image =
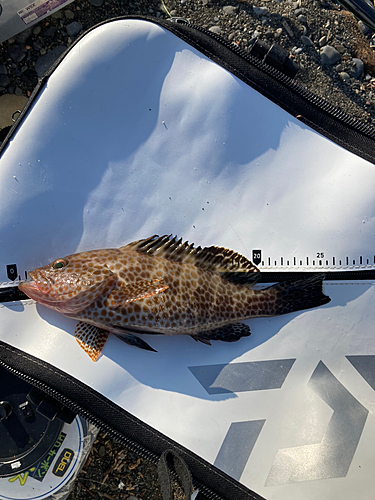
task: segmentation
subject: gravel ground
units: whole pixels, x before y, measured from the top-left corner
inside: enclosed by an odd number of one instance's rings
[[[374,100],[375,96],[375,40],[373,32],[357,21],[337,4],[329,0],[254,0],[250,2],[233,0],[164,0],[165,4],[160,4],[160,0],[76,0],[65,8],[0,45],[0,113],[8,94],[29,97],[38,80],[59,55],[83,32],[103,20],[122,15],[143,15],[166,18],[173,16],[181,17],[221,35],[224,39],[249,51],[257,37],[269,43],[278,43],[289,52],[291,57],[300,69],[295,78],[299,83],[341,109],[367,123],[372,123],[375,118]],[[104,498],[110,500],[152,500],[161,499],[155,466],[118,445],[101,433],[94,445],[87,462],[77,479],[68,500],[88,500]],[[176,488],[175,499],[183,500],[183,494]]]

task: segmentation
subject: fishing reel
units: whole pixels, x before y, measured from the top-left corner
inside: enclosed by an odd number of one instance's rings
[[[0,499],[16,500],[43,499],[55,495],[74,476],[73,472],[82,465],[83,459],[91,447],[92,440],[88,440],[88,427],[85,421],[55,399],[48,395],[1,367],[0,368]]]

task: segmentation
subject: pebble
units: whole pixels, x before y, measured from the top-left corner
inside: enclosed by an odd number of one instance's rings
[[[38,58],[35,64],[35,70],[38,76],[38,77],[42,77],[44,74],[59,57],[63,54],[67,47],[61,45],[53,48],[44,55]]]
[[[345,83],[350,84],[351,80],[350,82],[350,77],[348,73],[344,72],[340,72],[339,75],[340,77]]]
[[[18,63],[22,61],[26,56],[26,50],[25,46],[18,44],[9,47],[8,52],[11,59],[16,63]]]
[[[99,456],[104,457],[105,455],[105,446],[103,445],[101,445],[98,452],[99,454]]]
[[[281,36],[282,32],[282,28],[279,28],[275,30],[274,36],[275,38],[279,38]]]
[[[70,36],[75,36],[82,31],[83,27],[81,24],[76,21],[74,21],[66,26],[66,31],[69,37]]]
[[[352,67],[350,71],[350,76],[357,79],[361,76],[364,69],[364,64],[362,60],[357,58],[353,58],[351,62]]]
[[[74,17],[74,13],[70,10],[66,10],[64,13],[65,17],[68,19],[73,19]]]
[[[301,38],[302,43],[306,46],[310,47],[314,45],[312,41],[309,37],[302,35]]]
[[[3,87],[7,87],[10,83],[10,81],[7,75],[5,74],[0,74],[0,86]]]
[[[33,34],[37,36],[38,35],[39,35],[41,31],[41,27],[40,26],[36,26],[33,30]]]
[[[219,26],[213,26],[209,28],[209,31],[214,33],[219,34],[223,31],[222,30]]]
[[[306,16],[301,14],[302,15],[297,16],[299,17],[297,18],[300,23],[305,24],[307,23],[307,18]]]
[[[304,8],[299,8],[295,10],[294,14],[297,16],[301,15],[299,14],[304,14],[306,11],[306,9]]]
[[[319,46],[322,47],[326,45],[328,41],[327,36],[322,36],[319,40]]]
[[[51,15],[52,18],[57,19],[62,19],[63,17],[63,15],[61,11],[60,10],[56,12]]]
[[[324,65],[333,65],[341,61],[341,56],[339,52],[333,47],[329,45],[327,45],[322,49],[321,54],[321,64]]]
[[[48,38],[52,38],[56,35],[57,31],[57,28],[54,26],[49,26],[46,31],[45,30],[42,34],[42,36]]]
[[[130,495],[128,498],[127,496],[127,500],[139,500],[138,497],[133,496],[135,495]]]
[[[336,50],[341,54],[344,54],[346,50],[346,49],[343,45],[339,44],[335,46]]]
[[[232,16],[236,14],[237,8],[234,6],[227,5],[229,6],[223,6],[223,12],[228,15],[230,15]]]
[[[33,43],[33,47],[35,51],[40,51],[42,49],[43,45],[39,40],[35,40]]]
[[[253,11],[255,15],[259,16],[263,16],[268,13],[268,8],[266,7],[258,7],[254,5],[253,6]]]
[[[19,33],[16,38],[19,43],[25,43],[27,39],[31,36],[32,32],[32,28],[28,28]]]
[[[16,94],[14,95],[20,96],[22,95],[22,91],[21,88],[17,87],[16,86],[14,93]]]
[[[358,21],[358,24],[361,30],[364,35],[367,35],[373,32],[372,31],[366,24],[361,21]]]

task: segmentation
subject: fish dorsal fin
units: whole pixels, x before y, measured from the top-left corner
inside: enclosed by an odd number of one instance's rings
[[[121,248],[124,249],[132,248],[139,253],[161,257],[177,262],[194,264],[196,267],[220,274],[223,278],[236,283],[245,284],[255,283],[260,277],[259,269],[250,261],[247,258],[236,252],[222,247],[212,246],[203,248],[199,246],[194,248],[194,244],[190,244],[170,235],[159,236],[154,235],[149,238],[133,242]]]

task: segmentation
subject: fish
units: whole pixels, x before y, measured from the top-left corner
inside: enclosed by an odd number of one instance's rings
[[[19,289],[32,299],[78,322],[75,329],[75,339],[94,362],[99,358],[110,333],[114,334],[130,345],[151,351],[155,350],[141,338],[139,334],[189,335],[196,341],[211,345],[211,341],[233,342],[250,335],[250,327],[242,321],[252,318],[274,316],[320,306],[329,302],[330,298],[323,293],[323,274],[313,273],[308,278],[283,281],[262,289],[255,287],[261,275],[260,271],[249,259],[234,251],[220,246],[197,247],[172,235],[153,236],[117,248],[90,250],[66,256],[28,273],[28,279],[19,284]]]

